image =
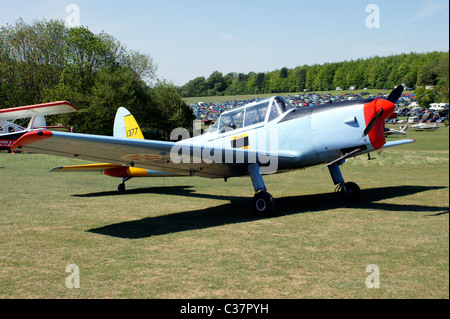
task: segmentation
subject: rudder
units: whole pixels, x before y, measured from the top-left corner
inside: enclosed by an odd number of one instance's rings
[[[113,136],[119,138],[125,138],[144,139],[144,137],[139,126],[136,121],[134,117],[126,108],[120,107],[116,113],[114,124]]]

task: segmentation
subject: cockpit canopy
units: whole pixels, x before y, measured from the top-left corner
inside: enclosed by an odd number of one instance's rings
[[[218,130],[221,133],[246,127],[250,127],[259,124],[261,125],[267,122],[273,121],[294,107],[282,97],[277,96],[254,103],[251,103],[239,108],[227,111],[221,114],[220,118],[216,122],[209,131],[210,134]]]

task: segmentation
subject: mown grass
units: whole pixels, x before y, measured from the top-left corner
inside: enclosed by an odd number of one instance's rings
[[[357,182],[362,190],[361,201],[354,205],[344,205],[333,191],[334,187],[325,166],[265,177],[267,187],[275,198],[279,216],[266,219],[252,218],[250,211],[250,200],[254,192],[249,178],[235,178],[228,181],[196,178],[134,179],[127,182],[127,193],[118,195],[115,190],[120,180],[97,174],[65,174],[47,173],[53,166],[82,163],[78,160],[33,154],[0,154],[1,193],[0,226],[0,298],[333,298],[449,298],[449,292],[449,156],[448,127],[434,132],[409,132],[409,138],[416,138],[416,143],[386,150],[371,156],[377,159],[368,162],[366,156],[349,159],[342,169],[345,180]],[[380,289],[368,289],[365,284],[368,264],[377,264],[380,270]],[[80,270],[80,289],[70,289],[65,286],[68,264],[76,264]]]

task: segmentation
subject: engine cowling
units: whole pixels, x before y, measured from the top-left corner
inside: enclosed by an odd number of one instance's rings
[[[384,132],[385,124],[385,120],[394,112],[395,108],[395,104],[387,100],[376,99],[371,102],[364,105],[364,114],[366,126],[368,126],[372,119],[378,115],[382,111],[381,117],[380,115],[375,124],[368,134],[370,141],[372,145],[375,149],[379,149],[384,146],[386,142]]]

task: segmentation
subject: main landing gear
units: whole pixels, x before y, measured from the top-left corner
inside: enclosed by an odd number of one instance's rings
[[[253,185],[255,192],[252,203],[253,205],[253,214],[258,217],[267,217],[272,216],[275,210],[275,203],[272,195],[267,192],[260,170],[259,166],[257,163],[249,165],[248,169]]]
[[[262,217],[269,217],[273,215],[275,211],[275,203],[272,195],[267,192],[258,164],[251,164],[248,168],[255,192],[252,203],[253,205],[252,209],[255,216]],[[339,167],[345,160],[328,166],[331,176],[335,185],[339,185],[337,189],[341,192],[341,198],[346,202],[357,202],[360,197],[360,188],[356,183],[350,182],[345,182],[342,175]]]
[[[328,166],[332,178],[335,185],[338,185],[338,190],[341,194],[341,198],[346,202],[358,202],[360,195],[360,188],[356,183],[350,182],[345,183],[339,167],[343,162],[344,161],[334,164]]]

